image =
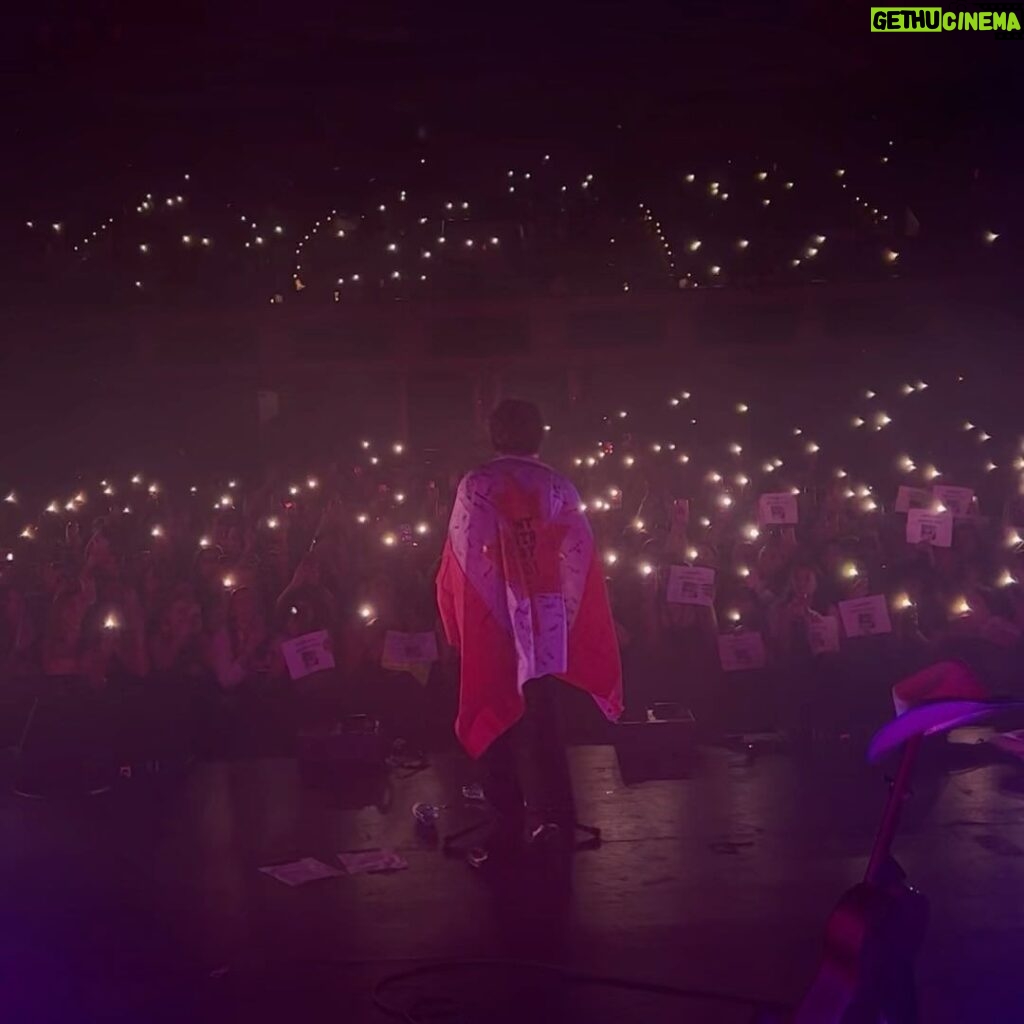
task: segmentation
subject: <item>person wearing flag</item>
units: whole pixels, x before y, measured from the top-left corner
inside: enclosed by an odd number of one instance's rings
[[[538,459],[545,430],[540,410],[530,402],[509,399],[500,403],[489,419],[495,458],[467,474],[458,487],[436,584],[438,605],[445,635],[460,656],[460,696],[455,732],[467,753],[483,762],[486,794],[498,817],[489,849],[510,850],[522,839],[525,825],[524,791],[517,761],[533,773],[539,807],[547,822],[571,830],[576,819],[565,753],[557,725],[555,688],[564,683],[588,692],[608,719],[615,722],[623,712],[621,661],[602,568],[579,493],[567,479]]]

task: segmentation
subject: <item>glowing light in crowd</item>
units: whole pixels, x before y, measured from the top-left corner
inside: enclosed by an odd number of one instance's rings
[[[225,589],[233,589],[236,585],[236,577],[231,574],[227,574],[222,579],[222,584]]]
[[[319,485],[319,481],[314,477],[307,478],[307,488],[311,489],[316,489]]]
[[[401,443],[395,443],[392,448],[394,455],[399,455],[403,454],[404,450],[404,445]]]
[[[727,494],[722,494],[718,496],[717,502],[720,507],[727,508],[732,506],[733,502],[733,498]]]
[[[907,593],[899,593],[893,597],[893,608],[898,611],[903,611],[913,607],[913,602]]]
[[[164,537],[164,531],[162,526],[158,525],[154,525],[150,532],[152,537],[158,539]]]
[[[609,566],[615,565],[618,561],[618,554],[614,551],[610,550],[604,553],[604,558],[605,564]]]
[[[640,563],[639,570],[642,576],[649,577],[654,573],[654,567],[648,562]]]
[[[275,516],[271,516],[267,518],[266,524],[269,529],[274,530],[278,529],[280,525],[279,519]]]
[[[961,596],[953,603],[952,610],[953,614],[958,616],[971,615],[972,609],[965,596]]]
[[[425,522],[418,522],[415,527],[415,531],[417,535],[423,536],[427,535],[430,531],[429,525]]]
[[[819,445],[812,441],[807,443],[805,451],[809,454],[816,454],[820,449]]]
[[[852,562],[846,562],[843,566],[841,571],[844,578],[851,579],[859,577],[859,571],[857,565]]]
[[[737,573],[740,577],[744,578],[748,578],[750,575],[750,569],[746,566],[742,565],[737,568]]]
[[[14,491],[11,491],[5,496],[4,501],[9,504],[17,504],[17,497]]]
[[[734,455],[739,455],[743,452],[742,446],[734,442],[729,445],[729,451]]]
[[[390,532],[384,534],[381,539],[383,544],[389,548],[397,544],[397,538],[395,534]]]
[[[890,417],[884,412],[880,412],[875,415],[874,421],[876,430],[880,430],[889,425],[892,421]]]
[[[1005,587],[1015,585],[1018,581],[1009,571],[1004,569],[997,582],[998,587]]]
[[[356,517],[356,521],[358,524],[363,525],[367,523],[369,519],[368,515],[365,513],[359,513]]]
[[[749,408],[747,404],[743,403],[738,403],[736,406],[736,412],[740,414],[744,414],[748,412]]]
[[[691,561],[696,561],[699,555],[698,550],[693,546],[687,548],[686,552],[686,556],[687,560]]]
[[[200,548],[203,549],[210,547],[211,543],[210,538],[206,536],[201,536],[198,543]]]
[[[644,531],[645,528],[645,524],[643,520],[639,518],[635,518],[632,522],[632,527],[636,530],[640,532]]]
[[[992,243],[999,238],[999,234],[990,230],[986,230],[983,235],[984,241],[988,244]]]
[[[396,492],[394,495],[394,499],[397,504],[402,504],[405,502],[406,498],[405,494],[402,492]]]
[[[631,467],[635,464],[635,459],[632,455],[628,455],[623,458],[623,465],[627,468]]]
[[[363,620],[368,621],[372,620],[375,616],[375,612],[372,606],[368,605],[362,605],[358,610],[358,614]]]
[[[105,616],[103,623],[103,628],[106,630],[115,630],[119,629],[121,624],[118,617],[115,613],[111,612]]]
[[[743,528],[743,536],[749,541],[754,541],[758,539],[760,535],[760,529],[755,525],[749,524]]]
[[[727,613],[727,617],[730,622],[736,623],[740,621],[741,617],[740,612],[736,609],[730,609]]]

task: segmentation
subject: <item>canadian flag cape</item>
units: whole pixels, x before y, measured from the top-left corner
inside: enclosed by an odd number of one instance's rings
[[[470,756],[479,757],[491,743],[519,720],[524,710],[522,688],[528,680],[551,675],[590,693],[606,717],[615,721],[622,712],[621,662],[603,575],[580,498],[571,483],[535,458],[501,457],[466,475],[458,488],[436,585],[439,610],[447,639],[461,654],[460,702],[455,732]]]

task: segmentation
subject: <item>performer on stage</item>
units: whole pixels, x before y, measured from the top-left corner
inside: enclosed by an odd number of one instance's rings
[[[536,776],[543,819],[571,831],[576,817],[555,702],[558,680],[589,692],[607,718],[615,722],[622,712],[621,662],[601,565],[579,494],[568,480],[538,459],[545,428],[538,407],[523,400],[504,400],[492,414],[489,431],[498,457],[467,474],[458,487],[437,582],[437,599],[446,636],[461,655],[461,681],[456,733],[467,752],[485,764],[485,792],[498,817],[488,851],[510,851],[524,838],[525,800],[517,759]]]

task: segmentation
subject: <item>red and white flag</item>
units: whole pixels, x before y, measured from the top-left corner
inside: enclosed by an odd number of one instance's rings
[[[439,609],[446,636],[461,654],[460,707],[455,727],[458,738],[470,755],[478,758],[490,744],[520,719],[524,710],[522,687],[531,679],[552,675],[591,694],[606,717],[615,721],[622,712],[621,668],[617,640],[601,567],[580,497],[570,482],[534,458],[500,457],[464,477],[458,489],[436,585]]]

